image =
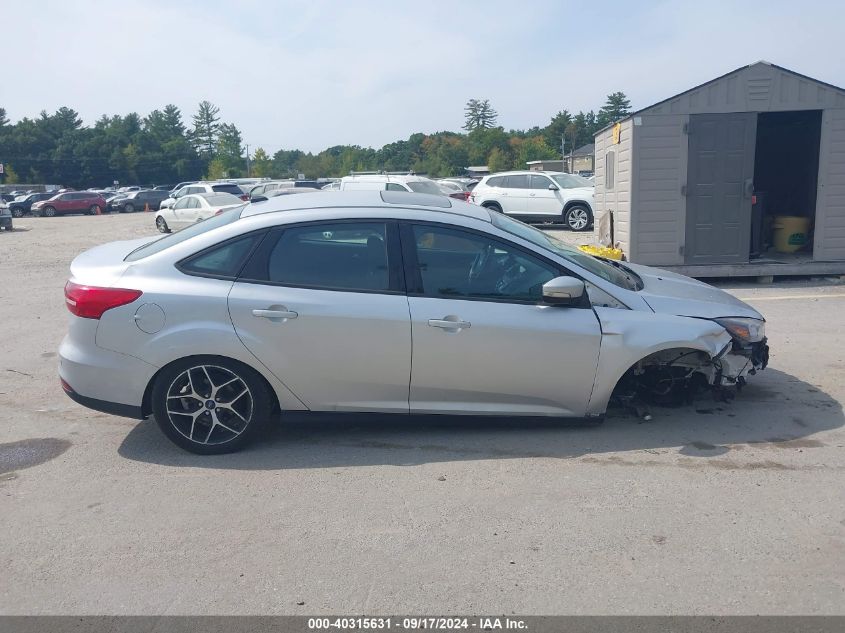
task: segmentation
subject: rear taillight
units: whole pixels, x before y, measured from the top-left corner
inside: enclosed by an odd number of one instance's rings
[[[142,291],[130,289],[114,288],[109,288],[81,285],[68,281],[65,287],[66,304],[70,312],[75,315],[84,318],[99,319],[105,311],[117,307],[131,303],[142,295]]]
[[[456,192],[448,194],[448,197],[461,200],[466,200],[466,198],[464,194],[464,192]]]
[[[249,201],[249,195],[245,194],[241,196],[240,195],[240,199],[244,201]]]

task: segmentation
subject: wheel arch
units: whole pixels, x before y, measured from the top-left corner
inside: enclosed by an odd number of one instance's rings
[[[565,202],[563,210],[565,212],[575,206],[585,206],[590,212],[593,216],[593,209],[591,204],[585,200],[575,199],[573,200],[569,200]]]
[[[268,390],[272,399],[273,410],[276,414],[281,411],[279,396],[275,387],[273,381],[269,380],[261,368],[238,359],[227,356],[216,354],[195,354],[174,359],[161,367],[151,376],[145,388],[142,399],[142,416],[146,418],[152,415],[152,392],[156,382],[161,374],[175,364],[188,360],[195,359],[217,359],[245,366],[255,372],[261,379]]]
[[[588,414],[601,414],[605,412],[613,392],[627,372],[640,363],[657,354],[663,354],[676,350],[680,353],[697,352],[712,358],[717,357],[731,342],[730,336],[722,329],[721,334],[716,331],[708,332],[702,330],[706,327],[703,323],[694,325],[702,329],[699,336],[692,336],[686,339],[676,339],[661,341],[651,341],[642,346],[643,341],[629,341],[627,345],[623,340],[617,340],[613,345],[604,345],[607,337],[603,337],[603,342],[596,374],[595,382],[588,406]],[[625,337],[610,337],[616,339]]]

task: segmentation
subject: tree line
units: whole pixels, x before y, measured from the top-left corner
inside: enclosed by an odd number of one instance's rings
[[[141,184],[170,184],[185,180],[251,176],[281,178],[303,174],[307,178],[346,176],[350,171],[381,170],[411,170],[437,177],[462,174],[467,165],[488,165],[491,171],[525,168],[525,161],[555,159],[561,157],[561,139],[565,138],[567,152],[592,141],[595,132],[630,113],[630,103],[623,92],[611,93],[600,110],[573,114],[564,108],[543,127],[507,131],[498,124],[498,114],[488,100],[469,99],[464,112],[463,133],[446,131],[429,134],[418,133],[376,149],[354,145],[337,145],[316,153],[282,149],[271,155],[260,146],[247,156],[241,132],[235,124],[221,121],[219,108],[207,101],[202,101],[186,126],[180,109],[170,104],[143,117],[136,113],[100,117],[92,126],[84,126],[78,112],[68,107],[11,123],[4,108],[0,108],[0,161],[5,167],[5,182],[47,183],[75,187]]]

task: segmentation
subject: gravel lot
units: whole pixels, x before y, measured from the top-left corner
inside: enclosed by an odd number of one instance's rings
[[[16,219],[16,230],[0,240],[0,614],[322,614],[326,613],[653,614],[845,614],[845,438],[842,402],[845,398],[845,286],[824,282],[729,286],[768,316],[773,361],[731,405],[704,400],[682,409],[656,409],[651,423],[615,411],[601,427],[587,428],[554,422],[389,419],[291,420],[275,429],[264,443],[234,456],[198,457],[180,451],[162,437],[152,421],[136,422],[87,410],[70,401],[58,386],[56,350],[67,326],[62,289],[72,257],[93,244],[154,233],[152,214]]]

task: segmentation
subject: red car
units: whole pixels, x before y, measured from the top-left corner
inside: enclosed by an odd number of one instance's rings
[[[105,212],[107,204],[104,198],[95,192],[89,191],[73,191],[58,194],[46,200],[34,203],[31,208],[31,213],[37,217],[43,216],[52,217],[58,214],[77,213],[87,213],[92,215]]]

